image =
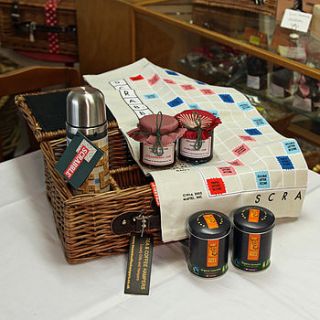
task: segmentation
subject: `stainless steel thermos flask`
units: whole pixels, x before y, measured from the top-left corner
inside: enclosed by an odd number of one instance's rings
[[[86,180],[75,193],[79,194],[86,193],[96,193],[105,192],[110,189],[109,179],[108,148],[107,120],[105,103],[103,93],[97,89],[87,86],[73,88],[67,96],[67,118],[66,122],[67,140],[68,144],[76,133],[79,131],[88,138],[91,142],[102,150],[104,154],[97,164],[94,169]]]

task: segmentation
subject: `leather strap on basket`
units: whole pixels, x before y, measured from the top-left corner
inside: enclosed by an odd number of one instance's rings
[[[160,214],[146,215],[138,211],[136,212],[128,212],[121,214],[112,220],[111,227],[114,234],[121,235],[129,234],[133,232],[135,233],[139,233],[143,234],[145,232],[156,231],[160,230],[161,225],[160,218]]]
[[[61,0],[47,0],[45,6],[45,10],[46,24],[51,27],[57,26],[58,21],[57,20],[57,10],[58,4]],[[59,34],[50,32],[48,33],[49,53],[56,54],[60,53],[59,52],[59,40],[58,35]]]

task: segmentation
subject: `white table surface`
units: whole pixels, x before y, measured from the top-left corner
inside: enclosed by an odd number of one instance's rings
[[[248,320],[277,319],[320,319],[320,175],[310,172],[309,177],[308,190],[301,216],[297,221],[277,225],[274,230],[271,267],[267,270],[259,273],[248,273],[235,269],[229,262],[229,270],[223,277],[208,280],[196,277],[188,271],[181,243],[176,243],[155,248],[152,268],[150,296],[133,296],[123,294],[126,264],[126,255],[108,257],[78,265],[70,265],[66,262],[54,224],[51,208],[46,197],[43,172],[42,157],[39,151],[31,154],[0,164],[0,221],[2,229],[0,233],[0,320],[24,319],[59,320],[64,319],[141,319],[244,319]]]

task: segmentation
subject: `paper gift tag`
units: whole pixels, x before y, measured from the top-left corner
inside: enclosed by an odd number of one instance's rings
[[[288,9],[286,9],[280,27],[302,32],[307,32],[311,21],[312,15],[307,13],[302,13],[304,12]]]
[[[131,234],[130,243],[127,266],[126,279],[125,284],[125,288],[124,292],[127,294],[148,295],[150,286],[151,269],[153,252],[153,239],[151,235],[144,234],[142,237],[140,234]]]
[[[60,159],[57,163],[55,167],[58,172],[72,185],[72,187],[76,189],[80,187],[90,174],[100,159],[103,155],[103,151],[94,145],[82,134],[78,132],[71,141]]]

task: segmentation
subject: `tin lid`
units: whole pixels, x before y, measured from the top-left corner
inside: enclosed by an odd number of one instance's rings
[[[260,233],[265,232],[271,230],[274,226],[275,222],[275,218],[272,212],[268,209],[257,206],[246,206],[235,210],[233,218],[235,227],[245,232],[256,233]]]
[[[82,128],[88,128],[100,126],[106,123],[107,120],[106,115],[106,111],[104,97],[101,91],[92,87],[88,86],[73,88],[69,93],[67,97],[67,124],[73,127]]]
[[[205,239],[205,240],[221,238],[229,234],[231,227],[231,223],[228,217],[222,213],[215,211],[209,210],[200,211],[195,213],[189,218],[188,223],[188,231],[194,236],[200,239]]]
[[[139,120],[139,126],[141,130],[146,132],[150,134],[156,134],[157,130],[158,128],[161,135],[162,135],[170,133],[174,131],[178,128],[179,124],[177,120],[172,116],[163,114],[149,114],[151,115],[146,115]]]

